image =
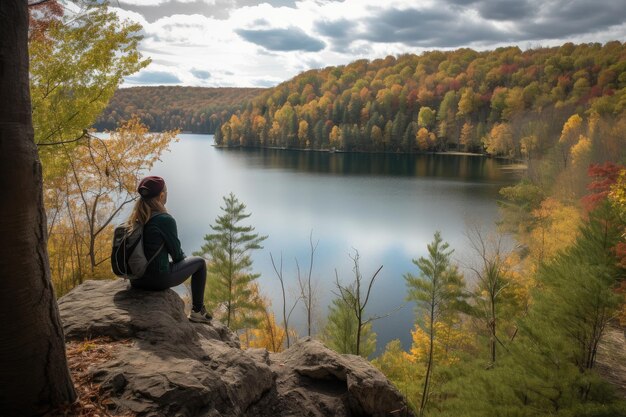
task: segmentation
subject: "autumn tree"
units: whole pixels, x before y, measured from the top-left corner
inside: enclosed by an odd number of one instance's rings
[[[63,6],[56,0],[47,0],[49,1],[29,4],[29,18],[28,39],[30,43],[33,40],[47,37],[48,28],[62,19],[64,12]]]
[[[206,243],[195,254],[206,258],[208,262],[208,271],[206,299],[207,306],[213,310],[222,304],[225,309],[223,320],[228,327],[235,331],[249,327],[254,327],[256,320],[251,320],[249,312],[262,308],[255,300],[252,284],[261,275],[252,272],[252,259],[250,255],[253,250],[262,249],[261,243],[268,237],[254,233],[255,227],[240,224],[252,215],[245,212],[246,206],[237,199],[233,193],[223,197],[224,204],[221,208],[223,214],[216,218],[215,224],[210,226],[214,233],[206,235],[204,239]]]
[[[124,208],[137,199],[136,186],[142,174],[150,169],[176,136],[177,132],[155,133],[150,134],[137,118],[133,118],[104,140],[90,134],[86,140],[73,147],[64,147],[69,168],[64,177],[49,181],[46,197],[46,203],[51,221],[48,225],[50,254],[53,266],[53,281],[58,292],[62,294],[82,282],[85,277],[110,277],[110,270],[105,261],[109,260],[113,222]]]
[[[523,111],[525,107],[525,104],[523,96],[523,89],[520,87],[515,87],[509,90],[508,91],[504,103],[505,106],[502,112],[502,117],[504,120],[511,121],[515,116]]]
[[[471,88],[465,88],[462,93],[459,100],[458,105],[457,117],[464,119],[470,118],[475,111],[476,106],[477,102],[476,96],[474,92]]]
[[[610,42],[605,45],[594,44],[568,45],[522,51],[518,48],[503,48],[479,52],[466,49],[417,55],[406,54],[394,60],[357,61],[342,67],[330,67],[301,74],[259,94],[256,98],[229,113],[220,113],[223,135],[245,132],[245,143],[259,146],[303,146],[302,122],[307,122],[312,149],[327,149],[331,138],[336,149],[393,152],[412,152],[414,135],[422,128],[437,135],[436,149],[446,151],[453,142],[460,149],[462,139],[467,143],[469,128],[463,129],[465,122],[474,127],[474,141],[481,140],[498,125],[506,124],[510,130],[511,146],[506,135],[498,137],[493,152],[508,158],[515,158],[522,154],[531,160],[551,154],[555,148],[559,148],[557,126],[567,120],[574,110],[581,115],[588,111],[604,118],[617,118],[613,128],[605,129],[601,135],[590,136],[593,156],[620,154],[620,133],[626,123],[623,113],[626,94],[621,60],[614,57],[622,56],[626,46]],[[260,130],[251,128],[259,117],[264,117],[266,128]],[[589,66],[592,61],[596,66],[592,71]]]
[[[108,10],[107,5],[89,5],[77,14],[68,14],[67,18],[53,20],[45,29],[45,36],[33,36],[28,44],[31,57],[30,80],[32,100],[35,141],[39,146],[55,143],[71,143],[82,136],[84,131],[93,124],[125,77],[138,71],[149,64],[150,59],[143,59],[137,48],[141,26],[120,21],[116,14]],[[45,152],[52,152],[58,148],[46,147]],[[71,23],[63,20],[71,18]]]
[[[418,126],[421,128],[426,128],[428,131],[434,127],[436,120],[436,112],[429,107],[424,106],[420,108],[418,116]]]
[[[271,352],[281,352],[285,347],[285,340],[288,334],[285,328],[277,324],[274,313],[271,310],[271,301],[265,297],[261,295],[258,283],[251,284],[251,299],[254,305],[259,306],[257,308],[244,311],[243,314],[248,315],[246,321],[249,323],[255,323],[253,327],[244,329],[239,338],[242,343],[244,348],[263,348]],[[292,337],[295,336],[295,332],[291,331]]]
[[[244,343],[244,348],[263,348],[270,352],[280,352],[284,350],[286,337],[285,329],[277,323],[274,313],[270,311],[271,305],[257,309],[255,315],[252,319],[256,324],[255,328],[245,329],[240,338]]]
[[[579,140],[580,136],[583,132],[583,120],[578,114],[573,114],[564,125],[559,140],[559,144],[561,147],[563,166],[566,167],[570,158],[570,150]]]
[[[427,151],[433,148],[436,142],[436,137],[434,133],[430,132],[425,128],[420,128],[416,134],[416,140],[417,146],[420,151]]]
[[[385,347],[384,352],[373,360],[372,364],[379,368],[389,380],[391,380],[398,389],[405,397],[410,404],[415,408],[414,399],[419,397],[420,388],[416,382],[415,374],[416,372],[414,364],[402,347],[400,340],[396,339],[389,342]]]
[[[438,364],[441,367],[448,367],[455,364],[461,359],[463,351],[470,345],[471,338],[468,334],[468,329],[462,327],[459,315],[451,315],[445,320],[441,320],[435,324],[435,331],[437,335],[433,342],[433,362]],[[413,364],[422,364],[428,361],[430,353],[430,334],[417,324],[411,332],[412,341],[410,350],[404,356]],[[410,377],[422,382],[425,376],[425,371],[422,365],[418,367],[413,367],[415,374]]]
[[[511,156],[515,155],[515,147],[512,133],[510,127],[505,122],[494,126],[486,138],[485,145],[487,152],[491,154],[503,156]]]
[[[302,120],[299,124],[298,133],[298,137],[301,149],[302,148],[309,148],[310,144],[310,140],[308,134],[308,123],[306,120]]]
[[[560,251],[564,250],[574,242],[577,236],[581,216],[577,207],[564,204],[553,197],[548,197],[541,202],[539,207],[531,211],[531,229],[528,234],[519,237],[527,246],[528,250],[529,259],[534,262],[534,266],[537,267],[546,261],[552,260]]]
[[[149,64],[149,60],[142,59],[138,49],[140,25],[123,22],[104,5],[86,3],[77,11],[57,10],[58,3],[51,2],[52,14],[38,10],[30,16],[32,22],[29,39],[29,48],[31,56],[30,83],[32,97],[35,140],[39,148],[44,170],[44,194],[48,217],[49,250],[53,272],[53,281],[60,295],[82,281],[86,275],[95,276],[95,268],[106,260],[110,224],[115,216],[129,201],[120,194],[134,188],[140,169],[148,167],[154,159],[149,153],[160,149],[149,149],[150,141],[140,150],[141,140],[133,147],[119,150],[119,141],[106,142],[88,133],[88,128],[92,125],[124,78]],[[124,157],[128,157],[129,164],[125,165]]]
[[[471,122],[465,122],[461,130],[461,134],[459,140],[460,144],[464,146],[467,151],[472,150],[476,144],[474,138],[474,129]]]

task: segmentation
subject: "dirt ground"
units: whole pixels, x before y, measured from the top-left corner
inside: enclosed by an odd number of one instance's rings
[[[108,417],[112,416],[121,417],[133,417],[133,414],[122,414],[117,412],[116,407],[110,399],[102,396],[97,385],[92,383],[88,370],[93,365],[107,361],[114,357],[115,352],[120,345],[130,344],[129,340],[112,342],[106,339],[97,339],[81,342],[66,342],[66,352],[71,375],[77,392],[78,400],[73,404],[59,408],[45,415],[44,417]]]

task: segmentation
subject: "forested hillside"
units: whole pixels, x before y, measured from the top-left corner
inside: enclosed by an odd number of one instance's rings
[[[626,45],[616,41],[605,44],[565,44],[560,47],[522,51],[517,47],[500,48],[493,51],[479,52],[467,48],[449,52],[433,51],[418,55],[389,56],[383,59],[357,61],[348,65],[308,71],[265,92],[243,111],[224,124],[216,138],[219,144],[230,146],[271,146],[318,149],[333,148],[351,151],[427,151],[452,149],[478,151],[513,157],[525,156],[548,149],[558,140],[564,123],[571,115],[594,112],[603,119],[612,119],[622,115],[626,106]]]
[[[265,89],[255,88],[216,88],[165,86],[157,87],[138,87],[118,89],[106,108],[93,126],[100,131],[107,129],[112,131],[122,122],[129,120],[133,115],[137,115],[150,130],[158,132],[177,129],[197,133],[214,133],[217,126],[228,120],[233,113],[241,109],[244,103],[260,94]]]

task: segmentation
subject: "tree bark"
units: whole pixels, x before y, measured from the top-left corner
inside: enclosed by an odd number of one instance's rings
[[[27,0],[1,0],[0,5],[0,321],[2,328],[0,335],[0,416],[28,416],[41,414],[55,406],[75,401],[76,396],[67,365],[63,333],[53,289],[50,280],[50,269],[46,247],[47,227],[43,203],[41,166],[34,141],[30,103],[27,37],[28,31],[28,19]]]

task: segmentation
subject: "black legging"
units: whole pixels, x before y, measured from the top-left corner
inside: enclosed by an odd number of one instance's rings
[[[192,303],[194,311],[199,311],[204,303],[204,293],[206,278],[206,260],[198,256],[192,256],[186,258],[180,262],[170,264],[170,273],[162,273],[157,275],[145,276],[139,279],[130,280],[132,288],[138,288],[148,290],[164,290],[181,284],[191,276]]]

